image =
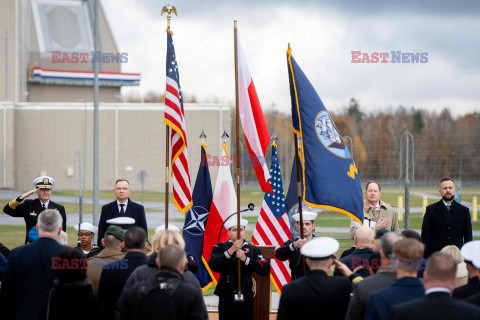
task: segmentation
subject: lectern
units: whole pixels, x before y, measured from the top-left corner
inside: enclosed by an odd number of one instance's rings
[[[253,277],[256,283],[256,293],[254,301],[254,320],[262,320],[269,319],[270,310],[271,306],[271,285],[270,274],[266,276],[260,276],[255,273]],[[270,264],[270,260],[274,258],[275,246],[258,246],[261,250],[263,256]]]

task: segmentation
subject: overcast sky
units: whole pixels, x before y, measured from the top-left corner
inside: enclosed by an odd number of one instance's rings
[[[183,93],[196,95],[200,100],[218,98],[224,102],[234,102],[233,19],[237,21],[241,40],[262,107],[267,108],[274,104],[283,112],[290,112],[290,101],[285,51],[290,41],[294,57],[316,89],[328,110],[337,111],[346,106],[350,98],[356,97],[365,111],[377,111],[400,105],[433,110],[448,108],[456,115],[480,110],[480,2],[443,0],[413,1],[342,0],[338,1],[260,1],[230,0],[204,1],[184,0],[173,2],[180,16],[171,18],[174,41]],[[135,89],[144,93],[150,90],[165,91],[166,17],[159,15],[164,4],[158,0],[101,0],[120,52],[128,52],[128,63],[123,65],[122,72],[141,72],[141,86]],[[428,54],[428,63],[391,64],[391,56],[386,64],[352,64],[352,50],[370,53],[398,51]]]

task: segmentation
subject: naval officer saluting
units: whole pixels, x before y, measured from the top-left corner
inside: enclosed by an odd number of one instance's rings
[[[51,177],[47,176],[40,176],[33,181],[33,186],[36,188],[23,194],[11,201],[3,208],[3,212],[13,217],[23,217],[26,224],[26,231],[25,244],[28,240],[28,232],[36,226],[38,215],[46,209],[56,209],[60,214],[62,218],[62,230],[66,232],[66,215],[64,206],[58,204],[50,200],[52,189],[55,184],[55,180]],[[37,198],[33,200],[30,199],[24,200],[32,194],[37,192]]]
[[[329,319],[344,319],[350,298],[351,286],[350,281],[344,277],[328,276],[334,259],[334,254],[339,250],[339,244],[337,240],[327,237],[323,237],[313,239],[302,246],[301,250],[301,254],[306,257],[306,262],[310,269],[304,276],[284,286],[282,292],[279,307],[277,320],[292,319],[312,319],[316,318]]]

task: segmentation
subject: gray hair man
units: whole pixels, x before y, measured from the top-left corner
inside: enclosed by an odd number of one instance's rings
[[[11,251],[5,272],[0,293],[0,313],[3,319],[36,319],[39,306],[40,297],[53,287],[53,281],[55,277],[54,269],[61,267],[60,261],[56,259],[59,252],[64,246],[58,243],[59,234],[62,230],[62,217],[57,210],[46,209],[39,215],[36,227],[38,231],[39,237],[37,241],[32,244],[20,246]]]
[[[374,253],[373,249],[374,239],[374,233],[372,229],[366,226],[361,226],[356,232],[354,239],[355,245],[355,249],[351,254],[340,259],[339,261],[344,264],[350,269],[353,270],[359,268],[361,268],[355,273],[362,277],[366,277],[370,275],[370,269],[377,269],[380,265],[380,257]],[[334,275],[341,276],[342,275],[341,271],[337,268],[334,273]]]

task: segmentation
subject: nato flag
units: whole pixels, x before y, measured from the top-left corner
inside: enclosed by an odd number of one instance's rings
[[[306,76],[293,58],[289,48],[287,56],[292,107],[292,119],[295,133],[301,137],[301,145],[303,173],[302,181],[304,190],[303,199],[307,206],[334,210],[347,215],[361,224],[363,220],[363,197],[358,172],[352,157],[341,135],[317,93]]]
[[[208,164],[207,160],[206,145],[202,143],[201,150],[201,161],[192,196],[193,206],[187,213],[183,230],[183,235],[186,246],[186,250],[194,259],[198,265],[196,276],[199,281],[202,288],[206,288],[212,281],[212,280],[203,262],[202,257],[204,231],[213,197],[212,192],[212,188]]]

